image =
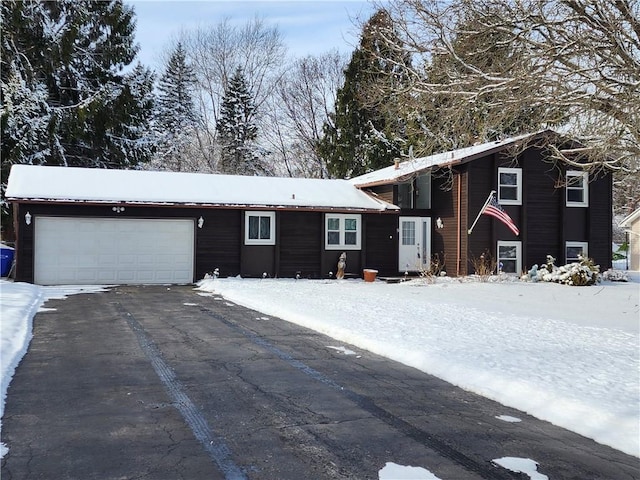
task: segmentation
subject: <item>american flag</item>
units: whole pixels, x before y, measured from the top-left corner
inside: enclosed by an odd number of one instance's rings
[[[492,194],[490,200],[486,205],[481,213],[495,217],[501,221],[517,236],[519,235],[519,230],[511,218],[502,208],[498,203],[495,197],[495,194]]]

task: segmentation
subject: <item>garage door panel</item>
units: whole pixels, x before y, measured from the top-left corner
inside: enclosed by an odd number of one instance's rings
[[[117,283],[116,279],[116,275],[115,272],[109,271],[98,271],[96,277],[98,285],[99,284],[113,284]]]
[[[102,255],[98,255],[99,260],[98,261],[98,265],[101,267],[108,268],[117,266],[118,262],[117,259],[117,255],[113,254],[106,255],[104,254],[100,254]]]
[[[97,219],[54,217],[36,217],[35,262],[35,281],[42,284],[99,283],[122,283],[133,284],[156,283],[190,283],[193,279],[194,247],[194,221],[185,219]]]
[[[95,270],[78,269],[76,278],[80,284],[93,284],[98,282],[97,273]]]

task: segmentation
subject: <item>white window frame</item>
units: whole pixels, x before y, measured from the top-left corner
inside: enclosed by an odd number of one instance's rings
[[[516,247],[516,267],[515,272],[509,272],[508,275],[515,275],[519,276],[522,271],[522,241],[498,241],[496,247],[496,254],[497,268],[500,272],[500,264],[501,260],[500,253],[500,247]]]
[[[276,228],[275,230],[276,213],[267,211],[245,211],[245,230],[244,241],[245,245],[275,245],[276,241],[275,236]],[[266,217],[270,218],[270,230],[268,239],[255,239],[249,238],[249,223],[251,217]]]
[[[588,172],[572,170],[566,171],[566,184],[565,189],[566,207],[589,207],[589,192],[588,188],[589,184]],[[583,200],[579,202],[569,200],[569,190],[582,190],[583,194]],[[578,177],[582,177],[582,188],[577,188],[571,185],[571,179],[572,179]]]
[[[522,168],[499,167],[498,170],[497,186],[498,192],[498,203],[505,205],[522,205]],[[500,180],[503,173],[508,174],[516,174],[516,199],[507,199],[501,197],[501,187],[513,188],[515,186],[511,185],[502,184]]]
[[[580,247],[582,250],[582,258],[588,258],[588,242],[578,241],[566,241],[565,244],[565,250],[564,254],[565,258],[565,264],[576,263],[580,261],[577,257],[573,257],[569,258],[568,255],[568,249],[571,248]]]
[[[326,250],[361,250],[362,220],[362,216],[359,214],[339,214],[327,213],[325,216],[325,229],[324,233]],[[356,244],[345,244],[345,231],[346,220],[356,220]],[[333,232],[339,232],[339,244],[329,244],[329,223],[330,219],[339,219],[339,230],[330,230]]]

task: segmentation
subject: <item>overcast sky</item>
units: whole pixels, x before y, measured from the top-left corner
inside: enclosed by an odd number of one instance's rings
[[[136,13],[136,40],[140,45],[139,60],[145,65],[159,70],[161,54],[171,38],[177,36],[181,30],[210,25],[216,25],[226,18],[235,23],[242,25],[257,15],[267,22],[278,26],[291,56],[302,57],[311,54],[322,53],[335,48],[349,54],[358,44],[359,22],[367,20],[375,10],[369,1],[357,0],[314,0],[280,1],[268,0],[252,1],[216,0],[184,1],[178,0],[125,0],[126,4],[133,5]]]

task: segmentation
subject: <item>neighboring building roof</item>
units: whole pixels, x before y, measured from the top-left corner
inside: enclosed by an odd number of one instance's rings
[[[500,140],[472,146],[419,158],[414,158],[400,162],[397,167],[394,165],[372,172],[350,179],[350,182],[360,188],[406,181],[419,173],[433,168],[453,165],[466,162],[496,152],[520,141],[532,139],[546,133],[556,133],[549,130],[547,131],[527,134]]]
[[[620,224],[620,227],[627,228],[631,228],[633,224],[640,220],[640,207],[633,212],[631,214],[624,218]]]
[[[377,199],[359,190],[346,180],[311,179],[243,176],[128,170],[113,170],[86,168],[20,165],[13,165],[9,176],[6,197],[10,201],[19,200],[69,202],[171,205],[236,206],[259,208],[294,208],[328,210],[369,210],[373,211],[398,210],[395,206]]]

